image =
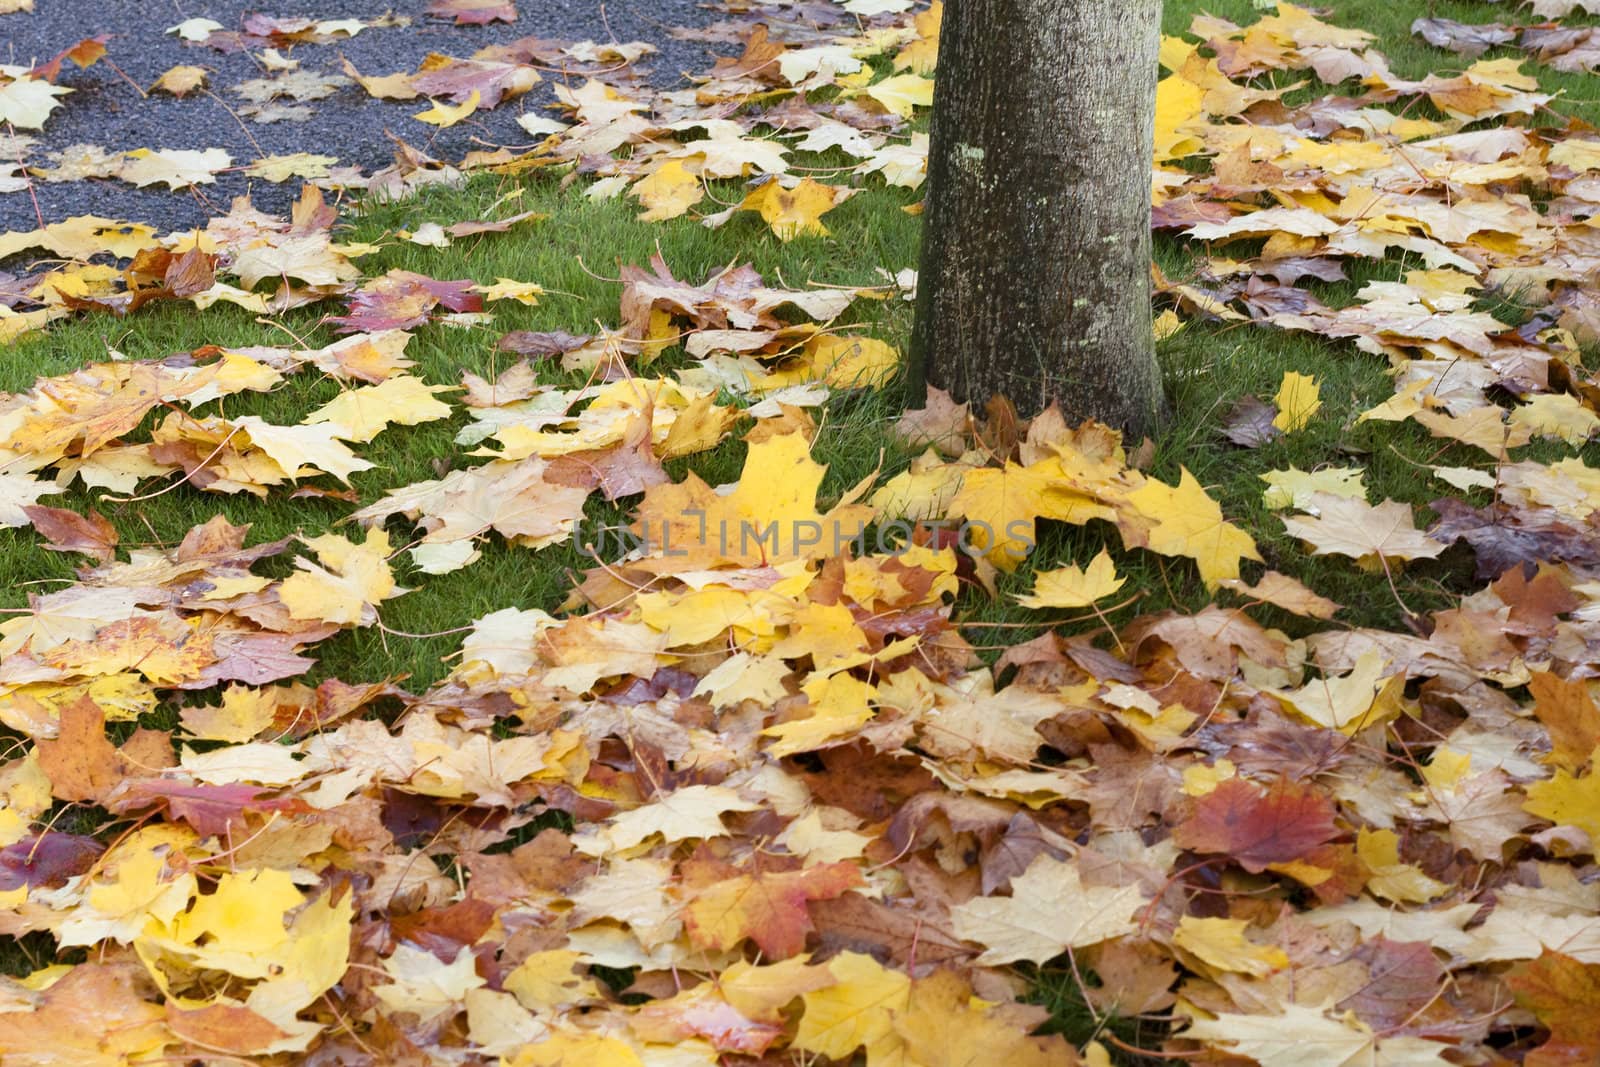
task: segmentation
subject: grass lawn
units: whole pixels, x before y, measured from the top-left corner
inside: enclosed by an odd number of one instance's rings
[[[1421,468],[1471,457],[1412,423],[1354,425],[1355,416],[1394,391],[1385,363],[1345,342],[1247,325],[1191,321],[1158,346],[1173,406],[1173,420],[1155,440],[1150,474],[1172,484],[1186,468],[1255,540],[1267,564],[1347,606],[1341,620],[1351,625],[1404,630],[1404,612],[1443,608],[1473,589],[1471,556],[1457,549],[1386,579],[1343,561],[1312,558],[1262,503],[1262,473],[1289,467],[1364,466],[1370,497],[1426,505],[1440,493]],[[507,193],[520,193],[515,210],[538,210],[549,218],[511,234],[466,238],[443,250],[393,240],[360,263],[369,277],[396,268],[487,283],[501,277],[536,282],[550,292],[534,307],[497,303],[493,328],[419,329],[406,353],[429,383],[456,384],[465,370],[492,377],[509,360],[494,343],[507,330],[590,331],[618,320],[618,268],[661,255],[677,278],[696,281],[731,262],[749,262],[771,283],[871,286],[918,262],[919,219],[901,210],[921,196],[868,179],[862,192],[827,216],[831,236],[780,241],[749,212],[712,231],[690,218],[644,224],[632,200],[591,201],[581,180],[563,188],[550,175],[512,178],[479,177],[462,189],[433,188],[404,202],[359,206],[349,214],[349,241],[378,242],[423,223],[476,219]],[[383,626],[344,631],[316,647],[317,666],[308,681],[397,679],[417,693],[449,672],[463,626],[506,606],[557,611],[587,560],[573,544],[531,552],[493,538],[473,566],[439,577],[407,571],[407,556],[396,557],[397,577],[411,592],[383,606]],[[115,352],[139,360],[214,345],[325,345],[337,338],[316,307],[267,321],[225,303],[198,315],[190,306],[154,304],[125,319],[86,315],[23,338],[0,359],[0,390],[13,391]],[[321,532],[351,510],[341,501],[201,493],[185,487],[118,504],[79,489],[47,502],[82,512],[93,505],[116,525],[124,546],[171,542],[216,513],[253,527],[252,541]],[[823,497],[836,496],[876,469],[893,475],[915,457],[887,431],[898,412],[921,402],[893,383],[878,393],[834,396],[823,415],[814,457],[829,467]],[[1397,73],[1412,78],[1465,65],[1410,36],[1411,19],[1428,13],[1469,22],[1519,17],[1508,5],[1337,0],[1327,8],[1329,22],[1370,30]],[[468,419],[456,417],[381,436],[363,449],[376,468],[352,477],[363,505],[463,461],[453,437]],[[1253,449],[1235,449],[1221,437],[1222,416],[1245,394],[1270,398],[1287,370],[1319,377],[1324,410],[1308,430]],[[1194,612],[1211,600],[1188,563],[1135,552],[1118,560],[1127,580],[1113,622],[1171,607]],[[28,595],[70,580],[76,559],[43,549],[33,529],[0,530],[0,610],[25,608]],[[1047,628],[1050,618],[969,590],[957,610],[967,638],[990,658]],[[224,410],[291,424],[339,394],[338,383],[302,373],[271,394],[229,397]],[[1001,577],[1002,594],[1031,589],[1033,570],[1089,560],[1107,537],[1098,524],[1088,529],[1047,525],[1036,553],[1016,574]],[[1593,76],[1563,74],[1529,62],[1558,112],[1600,125],[1600,95]],[[1035,987],[1073,1041],[1086,1040],[1094,1020],[1079,1009],[1076,983],[1047,970]],[[911,329],[910,303],[858,300],[852,314],[873,335],[904,349]],[[1245,24],[1260,14],[1250,0],[1167,0],[1164,29],[1178,34],[1202,11]],[[691,468],[713,486],[739,477],[746,446],[732,439],[710,452],[668,464],[675,478]],[[1347,304],[1365,281],[1399,278],[1411,262],[1355,262],[1350,283],[1312,286],[1329,305]],[[1157,242],[1158,265],[1172,279],[1190,272],[1191,248],[1164,237]],[[26,945],[0,943],[0,969],[22,974],[38,964]],[[626,522],[627,511],[593,497],[588,512],[594,523]],[[1262,619],[1295,635],[1308,625],[1285,612]],[[741,195],[735,183],[716,183],[712,197],[732,203]],[[1485,309],[1517,322],[1515,305],[1485,301]],[[1525,458],[1554,460],[1566,451],[1535,445]],[[580,385],[582,379],[546,369],[541,381]],[[671,351],[651,370],[668,371],[685,357]],[[1138,1028],[1130,1023],[1120,1036],[1137,1044]],[[1600,463],[1600,450],[1591,444],[1583,456]]]

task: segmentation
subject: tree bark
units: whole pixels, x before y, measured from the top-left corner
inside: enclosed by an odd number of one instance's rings
[[[928,189],[911,367],[914,387],[932,383],[975,405],[1003,394],[1026,416],[1057,400],[1068,417],[1094,417],[1137,435],[1152,430],[1165,406],[1150,325],[1150,197],[1161,0],[948,0],[943,18],[931,130]]]

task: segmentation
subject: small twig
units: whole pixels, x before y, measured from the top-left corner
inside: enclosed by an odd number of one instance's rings
[[[149,93],[130,77],[107,56],[103,56],[99,59],[133,88],[144,99],[149,99]]]
[[[22,156],[21,146],[17,141],[15,130],[9,119],[6,123],[7,134],[17,146],[17,162],[27,184],[27,188],[34,210],[39,229],[44,230],[46,226],[33,184],[32,175],[28,173],[27,168]]]
[[[173,490],[187,482],[217,456],[242,427],[234,426],[209,455],[180,479],[157,491],[139,496],[123,497],[103,496],[100,500],[118,503],[138,502],[155,498]]]
[[[209,89],[201,87],[200,92],[210,98],[227,112],[239,126],[241,130],[260,158],[268,155],[255,139],[248,126],[232,108],[221,98]]]

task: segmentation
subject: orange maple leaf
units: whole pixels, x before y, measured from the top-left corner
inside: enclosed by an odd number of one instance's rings
[[[804,950],[806,936],[813,928],[806,906],[809,902],[836,898],[863,881],[856,865],[844,861],[791,871],[737,873],[724,864],[707,860],[686,861],[681,871],[688,900],[683,916],[692,942],[700,948],[729,949],[748,936],[770,959],[785,959]]]

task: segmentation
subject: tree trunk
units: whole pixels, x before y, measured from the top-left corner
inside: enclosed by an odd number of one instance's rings
[[[948,0],[943,18],[932,123],[928,191],[911,366],[915,388],[929,382],[979,406],[1002,394],[1027,416],[1058,400],[1067,417],[1094,417],[1139,436],[1153,428],[1164,406],[1150,327],[1150,197],[1161,0]]]

